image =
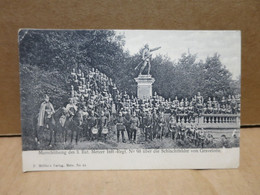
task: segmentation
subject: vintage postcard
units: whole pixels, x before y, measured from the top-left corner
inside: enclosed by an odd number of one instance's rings
[[[21,109],[23,171],[66,170],[160,169],[208,169],[235,168],[239,167],[240,119],[241,44],[241,31],[185,31],[163,30],[56,30],[22,29],[19,31],[20,81]]]

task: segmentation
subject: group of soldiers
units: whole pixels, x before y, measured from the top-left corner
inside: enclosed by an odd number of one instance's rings
[[[222,99],[218,101],[215,97],[209,97],[205,101],[203,97],[199,92],[193,97],[189,100],[185,98],[178,99],[177,95],[174,100],[166,99],[159,95],[155,92],[154,96],[149,99],[145,99],[143,100],[133,96],[128,95],[125,90],[125,93],[120,92],[115,83],[109,78],[107,76],[96,69],[89,70],[86,75],[80,70],[76,71],[74,68],[71,74],[73,76],[71,90],[72,98],[77,102],[80,100],[88,102],[88,105],[99,104],[101,103],[109,109],[112,109],[112,103],[114,103],[116,112],[122,111],[124,113],[129,109],[138,113],[143,110],[149,110],[158,112],[163,110],[165,113],[176,114],[196,115],[205,114],[236,114],[240,113],[240,95],[230,95],[227,97],[222,97]],[[97,101],[96,97],[101,100],[102,101]]]
[[[42,128],[50,129],[50,138],[49,145],[56,141],[56,134],[61,128],[64,142],[68,141],[69,131],[71,136],[70,142],[74,140],[77,144],[80,137],[84,137],[88,140],[107,140],[107,135],[111,132],[116,134],[117,142],[124,142],[137,143],[137,135],[143,136],[145,141],[156,139],[162,139],[167,136],[175,140],[181,140],[188,139],[196,145],[203,145],[206,140],[211,137],[203,129],[199,129],[198,124],[196,124],[194,118],[202,114],[235,114],[240,112],[240,99],[239,95],[224,97],[218,102],[215,97],[209,98],[206,102],[199,91],[190,101],[186,98],[179,100],[177,97],[173,100],[164,98],[155,93],[153,97],[143,100],[129,95],[125,92],[121,93],[114,82],[99,70],[91,69],[84,71],[73,69],[70,76],[71,80],[71,96],[68,101],[61,107],[55,111],[53,106],[50,102],[47,94],[43,103],[41,104],[40,111],[36,118],[37,122],[37,126],[35,134],[35,141],[39,143],[38,131]],[[183,117],[181,121],[175,120],[178,114],[187,115],[189,120],[185,121]]]

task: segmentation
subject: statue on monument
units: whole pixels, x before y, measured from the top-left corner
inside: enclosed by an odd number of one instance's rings
[[[139,75],[142,75],[143,72],[147,65],[148,65],[148,71],[147,75],[150,75],[150,70],[151,66],[150,61],[152,56],[151,52],[155,51],[161,48],[162,47],[158,47],[151,49],[150,49],[148,44],[146,44],[143,50],[142,55],[142,61],[136,66],[135,70],[142,64],[143,64],[140,70]]]

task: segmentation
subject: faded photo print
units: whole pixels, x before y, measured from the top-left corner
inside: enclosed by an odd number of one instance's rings
[[[241,59],[241,40],[240,31],[183,31],[161,30],[44,30],[22,29],[19,33],[20,79],[22,142],[24,151],[41,150],[68,150],[79,149],[83,150],[102,149],[155,149],[192,148],[238,148],[240,136],[240,104],[241,100],[240,91],[241,74],[240,69]]]

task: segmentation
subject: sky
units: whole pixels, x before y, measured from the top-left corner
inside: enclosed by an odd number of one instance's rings
[[[240,31],[185,31],[163,30],[115,30],[119,34],[123,34],[125,37],[125,47],[124,49],[129,51],[131,55],[137,53],[147,42],[151,48],[149,49],[161,46],[161,49],[154,52],[153,57],[157,54],[167,55],[171,60],[176,61],[180,58],[183,53],[187,53],[188,51],[192,54],[197,54],[198,60],[205,60],[209,55],[209,57],[213,56],[216,52],[220,55],[220,59],[222,63],[233,75],[233,79],[235,79],[240,75],[241,69],[241,36]]]

